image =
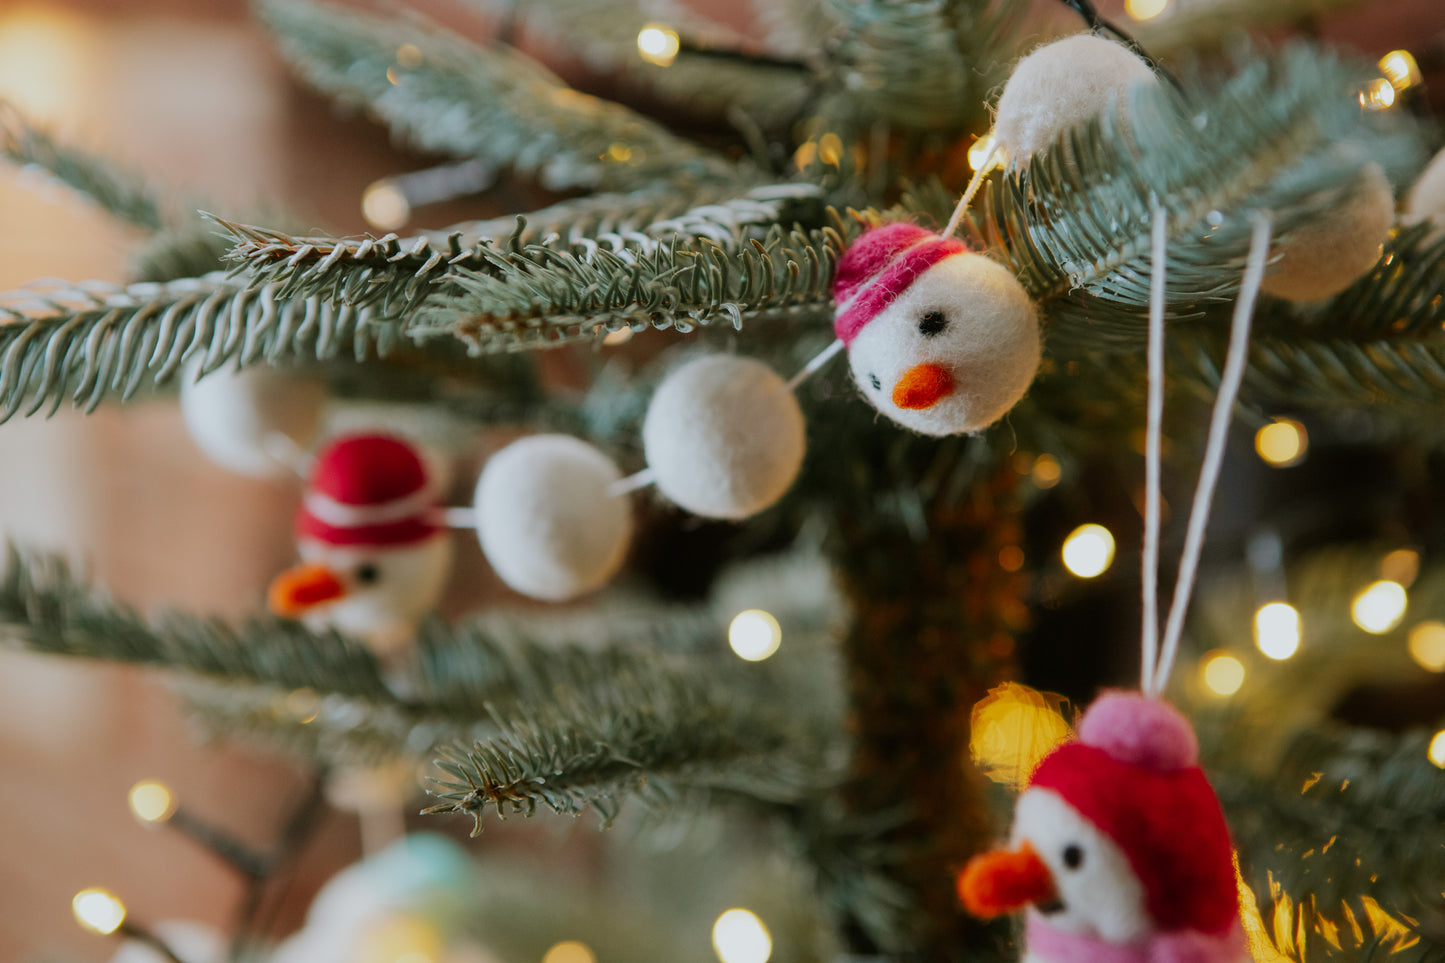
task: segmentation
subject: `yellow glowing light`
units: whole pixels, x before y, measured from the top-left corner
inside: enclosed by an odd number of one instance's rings
[[[1422,667],[1431,672],[1445,672],[1445,623],[1432,620],[1420,623],[1411,630],[1408,639],[1408,650],[1413,660]]]
[[[1355,596],[1351,609],[1352,618],[1359,627],[1373,634],[1382,634],[1388,632],[1396,626],[1404,615],[1408,604],[1408,598],[1405,588],[1396,581],[1382,580],[1373,583]]]
[[[544,955],[541,963],[596,963],[596,957],[590,947],[580,941],[570,940],[556,943]]]
[[[822,135],[818,141],[818,158],[822,163],[836,167],[840,165],[843,154],[843,143],[838,134],[829,132]]]
[[[1131,18],[1138,21],[1145,21],[1156,18],[1164,12],[1169,6],[1169,0],[1126,0],[1125,7],[1126,11]]]
[[[437,963],[443,952],[443,940],[436,926],[420,916],[405,914],[386,915],[365,928],[358,936],[356,944],[359,948],[358,963]]]
[[[646,61],[659,66],[669,66],[675,59],[680,49],[680,38],[676,32],[662,25],[648,24],[641,29],[637,37],[638,54]]]
[[[1428,759],[1438,767],[1445,769],[1445,730],[1440,730],[1434,734],[1427,751]]]
[[[1256,452],[1267,463],[1275,467],[1289,467],[1302,461],[1307,451],[1308,435],[1303,425],[1291,419],[1278,418],[1271,424],[1260,428],[1255,437]]]
[[[0,100],[14,105],[32,121],[57,121],[82,102],[88,63],[92,61],[84,21],[73,14],[44,9],[32,4],[0,17]]]
[[[1221,696],[1230,696],[1242,687],[1245,677],[1245,667],[1239,659],[1226,653],[1216,651],[1205,655],[1202,667],[1203,683],[1213,692]]]
[[[998,556],[999,565],[1006,572],[1017,572],[1022,568],[1026,560],[1024,551],[1019,547],[1012,544],[1001,549]]]
[[[126,914],[126,908],[120,900],[106,890],[98,888],[90,888],[78,892],[74,897],[72,903],[73,914],[80,926],[88,931],[101,935],[111,934],[123,924]]]
[[[979,139],[969,148],[967,157],[970,168],[975,171],[979,170],[981,165],[988,163],[990,168],[997,166],[999,159],[994,150],[996,143],[996,139],[992,133]]]
[[[158,823],[169,819],[175,811],[176,805],[173,795],[165,785],[153,780],[144,780],[135,784],[130,790],[128,800],[130,809],[136,818],[146,823]]]
[[[757,916],[746,909],[734,908],[727,911],[718,918],[713,928],[712,939],[715,952],[722,963],[765,963],[771,955],[772,943],[768,930]]]
[[[1043,757],[1070,736],[1071,728],[1060,711],[1065,700],[1060,696],[1042,693],[1010,681],[992,690],[975,705],[971,717],[970,754],[974,762],[992,781],[1014,788],[1024,786]]]
[[[411,217],[411,206],[404,193],[391,180],[383,179],[371,183],[363,192],[362,205],[363,215],[370,224],[382,230],[395,230],[405,225]]]
[[[1059,460],[1050,454],[1045,453],[1038,456],[1034,461],[1030,471],[1031,479],[1035,486],[1045,490],[1054,487],[1061,480],[1062,470]]]
[[[602,155],[602,159],[620,163],[624,163],[628,161],[632,158],[633,152],[631,147],[625,144],[618,142],[614,142],[609,147],[607,151]]]
[[[1263,605],[1255,614],[1255,643],[1264,655],[1275,660],[1284,660],[1295,654],[1299,647],[1301,638],[1301,622],[1299,612],[1292,606],[1281,601]]]
[[[1383,110],[1392,107],[1396,101],[1396,90],[1389,80],[1382,77],[1368,82],[1359,94],[1359,102],[1365,108],[1371,110]]]
[[[728,635],[731,648],[740,657],[748,661],[762,661],[773,655],[780,646],[782,634],[779,623],[769,612],[751,609],[739,613],[730,623]]]
[[[603,339],[603,344],[610,347],[619,346],[625,344],[631,340],[634,333],[630,328],[625,327],[614,331],[608,332]]]
[[[405,43],[398,47],[396,54],[396,60],[399,65],[408,69],[413,69],[421,65],[424,59],[421,51],[416,45]]]
[[[1398,549],[1388,553],[1381,561],[1380,566],[1381,577],[1401,584],[1407,587],[1413,584],[1419,573],[1420,559],[1419,553],[1412,549]]]
[[[1415,58],[1406,50],[1395,50],[1387,54],[1378,61],[1378,66],[1392,86],[1397,90],[1404,90],[1419,83],[1422,76]]]
[[[1077,528],[1065,539],[1062,549],[1062,557],[1065,567],[1074,575],[1081,578],[1093,578],[1105,572],[1114,560],[1115,541],[1109,530],[1099,524],[1087,524]]]

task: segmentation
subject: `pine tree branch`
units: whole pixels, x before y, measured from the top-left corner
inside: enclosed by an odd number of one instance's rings
[[[20,290],[0,297],[0,422],[22,410],[31,416],[49,404],[53,412],[69,392],[75,404],[91,412],[109,392],[128,399],[149,375],[156,384],[171,380],[187,357],[203,356],[203,374],[233,360],[243,363],[303,354],[329,359],[349,340],[358,359],[391,349],[400,327],[363,309],[332,305],[315,298],[283,299],[269,285],[253,289],[215,274],[163,284],[136,284],[124,288],[94,282],[65,288]]]
[[[225,268],[224,258],[231,246],[230,239],[217,231],[212,221],[199,217],[194,217],[183,224],[167,227],[150,237],[132,253],[130,276],[132,281],[162,283],[188,278],[200,277]]]
[[[148,231],[159,231],[166,223],[160,202],[140,178],[115,168],[109,162],[83,151],[61,144],[44,131],[32,125],[12,106],[0,102],[0,153],[15,163],[43,170],[70,189],[92,201],[115,218]]]
[[[283,51],[313,86],[348,103],[365,106],[404,139],[422,149],[470,157],[537,176],[548,189],[635,190],[666,182],[681,192],[712,182],[743,186],[748,177],[725,158],[675,136],[656,123],[621,106],[571,89],[535,61],[510,48],[480,49],[457,36],[415,21],[380,18],[335,6],[292,0],[259,0],[260,14],[280,39]],[[418,52],[399,63],[398,49],[408,44]]]
[[[1149,232],[1152,196],[1160,199],[1169,215],[1168,312],[1171,321],[1199,317],[1211,303],[1229,301],[1237,290],[1249,238],[1248,210],[1269,210],[1280,240],[1352,191],[1361,165],[1372,160],[1392,169],[1411,161],[1420,145],[1402,121],[1362,111],[1350,95],[1362,77],[1319,51],[1295,45],[1273,59],[1252,59],[1222,84],[1192,85],[1187,98],[1165,84],[1134,88],[1125,118],[1113,111],[1082,125],[1034,160],[1025,171],[998,178],[991,187],[986,230],[991,242],[1049,314],[1051,351],[1063,356],[1080,356],[1112,346],[1142,343],[1149,289]]]

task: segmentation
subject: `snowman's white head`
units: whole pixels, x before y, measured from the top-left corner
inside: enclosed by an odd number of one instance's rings
[[[1002,418],[1025,393],[1037,371],[1042,350],[1035,306],[1015,277],[1004,266],[906,222],[871,229],[858,239],[839,262],[834,288],[838,306],[834,330],[847,346],[852,377],[871,404],[898,424],[923,434],[940,436],[980,431]]]

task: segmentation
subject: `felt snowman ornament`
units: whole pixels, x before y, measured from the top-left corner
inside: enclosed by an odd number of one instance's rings
[[[200,377],[202,358],[186,364],[180,382],[180,408],[187,431],[196,445],[215,463],[231,471],[255,478],[279,478],[291,475],[293,462],[302,461],[304,448],[312,443],[319,429],[326,391],[321,381],[262,364],[237,370],[227,366]]]
[[[1027,908],[1025,963],[1246,963],[1250,958],[1239,916],[1238,894],[1228,830],[1219,803],[1197,761],[1198,742],[1187,720],[1171,706],[1138,693],[1112,692],[1099,697],[1080,721],[1076,740],[1058,747],[1040,763],[1017,806],[1010,849],[974,857],[959,878],[960,897],[971,914],[990,917]]]
[[[1040,366],[1041,342],[1037,310],[1026,292],[1010,270],[982,255],[968,252],[961,242],[936,235],[916,225],[900,221],[865,231],[840,258],[834,278],[835,332],[847,351],[853,379],[872,406],[895,422],[920,434],[942,436],[982,431],[1003,417],[1025,393]]]
[[[365,640],[379,655],[394,655],[410,642],[419,619],[436,606],[450,570],[452,551],[436,493],[421,457],[409,443],[389,435],[357,434],[335,440],[318,455],[295,522],[301,565],[276,577],[269,591],[270,608],[278,615],[300,619],[313,629],[332,627]]]

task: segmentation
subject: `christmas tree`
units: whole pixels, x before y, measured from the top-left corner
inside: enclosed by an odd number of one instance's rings
[[[1375,61],[1296,39],[1266,42],[1233,31],[1301,21],[1329,4],[1134,3],[1112,23],[1083,2],[1044,12],[976,0],[759,3],[744,28],[619,0],[477,1],[464,30],[409,14],[298,0],[259,0],[254,10],[305,83],[443,162],[374,183],[363,200],[376,234],[321,233],[304,214],[179,200],[8,107],[0,131],[6,156],[82,194],[140,234],[130,279],[35,283],[0,300],[0,410],[13,426],[72,406],[179,405],[198,449],[226,467],[295,491],[302,564],[232,610],[141,613],[61,557],[17,542],[0,570],[0,625],[11,648],[158,669],[207,736],[299,759],[313,776],[265,846],[232,837],[224,810],[202,812],[148,781],[129,796],[136,815],[202,842],[244,881],[224,944],[128,918],[102,890],[76,896],[77,917],[184,963],[238,960],[958,960],[1019,959],[1023,928],[967,913],[959,873],[1006,835],[1021,784],[1100,689],[1136,685],[1150,294],[1166,328],[1162,557],[1172,575],[1236,313],[1253,319],[1220,495],[1168,699],[1187,715],[1232,837],[1248,952],[1257,960],[1445,960],[1445,530],[1434,507],[1445,374],[1445,174],[1417,63],[1402,50]],[[413,833],[330,881],[294,934],[274,916],[327,804],[357,811],[374,843],[405,810]],[[439,615],[443,584],[494,578],[453,542],[476,540],[505,591],[466,615]],[[573,71],[613,96],[582,93],[523,50],[541,36],[570,50]],[[447,226],[425,206],[469,202],[506,213]],[[1193,898],[1160,885],[1123,843],[1152,907]],[[500,819],[582,815],[565,837]],[[1094,39],[1033,54],[1043,39],[1082,30]],[[1049,889],[1029,919],[1073,911]],[[1266,259],[1258,303],[1245,279],[1251,256]]]

